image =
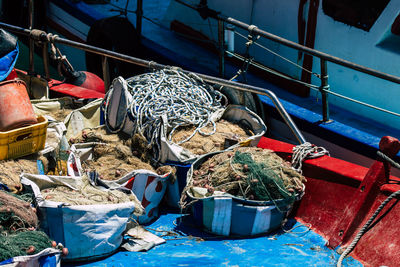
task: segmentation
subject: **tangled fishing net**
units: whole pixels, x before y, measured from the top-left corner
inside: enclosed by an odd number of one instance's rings
[[[140,202],[134,194],[125,194],[124,192],[117,190],[101,190],[91,185],[87,176],[82,176],[82,181],[78,187],[74,189],[66,186],[57,186],[41,190],[41,194],[43,199],[57,202],[61,202],[66,203],[72,205],[83,205],[106,204],[113,204],[131,202],[135,202],[135,209],[134,213],[140,215],[144,212]]]
[[[36,174],[38,173],[36,160],[40,159],[41,160],[45,157],[34,154],[20,159],[10,160],[0,160],[0,183],[5,184],[12,193],[17,193],[22,191],[22,185],[20,181],[20,176],[22,172]]]
[[[210,136],[204,136],[196,132],[194,136],[187,141],[181,144],[182,147],[197,155],[201,155],[206,154],[212,152],[219,151],[224,149],[225,140],[229,139],[236,142],[240,142],[248,139],[249,135],[238,125],[222,119],[216,122],[216,129],[214,134]],[[187,140],[190,136],[196,130],[194,126],[189,126],[187,127],[182,127],[172,134],[172,141],[175,143],[179,143],[183,140]],[[209,125],[204,127],[204,132],[209,132],[213,131],[212,127],[213,126]]]
[[[95,170],[99,174],[101,179],[110,180],[115,180],[120,178],[134,170],[148,170],[152,172],[156,172],[162,174],[159,169],[155,170],[150,164],[144,162],[137,157],[132,155],[132,152],[129,147],[119,144],[114,145],[110,144],[96,144],[93,149],[93,160],[87,160],[82,163],[82,167],[87,170]]]
[[[75,104],[73,99],[68,97],[65,97],[57,99],[49,99],[45,100],[41,99],[31,99],[32,106],[36,115],[42,115],[42,116],[46,115],[50,116],[57,121],[63,122],[67,116],[79,106]]]
[[[150,163],[152,156],[152,151],[151,147],[147,142],[145,138],[138,134],[132,135],[134,136],[130,138],[123,134],[124,133],[118,134],[108,133],[105,127],[96,127],[98,128],[86,129],[79,134],[75,137],[69,140],[70,144],[81,143],[97,142],[102,143],[106,143],[112,145],[118,144],[122,144],[130,148],[132,155],[138,157],[142,161],[146,163]]]
[[[35,254],[47,248],[52,247],[52,242],[48,236],[44,232],[40,231],[25,231],[5,236],[0,234],[0,261],[3,261],[13,257],[20,256],[30,255]]]
[[[176,171],[171,167],[159,167],[156,169],[151,165],[149,164],[151,157],[151,148],[149,148],[146,141],[141,136],[137,134],[130,138],[121,134],[109,134],[104,127],[83,130],[81,134],[69,141],[73,143],[101,142],[93,146],[93,159],[82,162],[82,166],[85,171],[96,171],[99,175],[100,179],[109,180],[116,180],[135,170],[147,170],[162,175],[169,173],[173,173]]]
[[[111,134],[106,131],[105,127],[95,127],[97,128],[86,129],[82,130],[76,137],[70,139],[69,141],[71,144],[78,143],[98,142],[103,143],[121,143],[127,145],[129,145],[129,138],[128,140],[121,137],[120,135],[116,134]]]
[[[187,190],[196,187],[206,188],[208,192],[207,195],[213,195],[214,191],[222,191],[238,197],[251,200],[270,201],[281,199],[287,200],[289,202],[294,201],[296,194],[302,192],[305,179],[302,175],[292,169],[289,163],[284,161],[271,150],[252,147],[240,147],[233,151],[229,151],[217,154],[213,156],[200,165],[198,169],[193,171],[193,177],[189,182]]]
[[[20,182],[20,174],[24,172],[28,173],[37,174],[37,159],[41,159],[43,158],[36,155],[31,155],[33,156],[25,157],[22,159],[10,160],[6,160],[0,161],[0,183],[4,184],[8,187],[11,192],[16,193],[22,191],[22,185]]]
[[[31,209],[30,203],[20,199],[16,197],[9,193],[0,190],[0,216],[1,230],[3,231],[12,232],[23,229],[33,229],[37,228],[38,224],[38,220],[36,215],[32,208]]]
[[[0,262],[16,256],[22,256],[37,253],[46,248],[51,247],[52,243],[48,236],[44,232],[34,230],[38,227],[38,219],[35,212],[31,207],[29,202],[23,201],[12,194],[4,191],[0,191]]]
[[[197,133],[204,135],[211,135],[215,130],[215,122],[212,121],[211,114],[223,107],[221,103],[223,96],[220,92],[213,90],[212,87],[204,83],[201,78],[193,74],[186,74],[176,69],[171,68],[135,76],[127,79],[128,89],[132,97],[131,103],[129,109],[135,123],[134,133],[138,133],[144,137],[149,144],[154,145],[158,145],[160,131],[164,120],[165,126],[172,131],[183,126],[195,126],[191,136]],[[212,125],[214,131],[208,132],[202,131],[206,125]]]
[[[71,108],[64,107],[56,111],[43,112],[44,114],[42,115],[49,115],[57,121],[63,122],[68,115],[75,109]]]

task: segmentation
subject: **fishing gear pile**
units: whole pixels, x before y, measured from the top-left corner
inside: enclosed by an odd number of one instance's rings
[[[78,143],[101,142],[99,143],[121,143],[125,145],[129,145],[129,139],[125,139],[116,134],[109,134],[104,127],[98,127],[94,128],[82,130],[76,137],[69,139],[69,143],[73,144]]]
[[[38,219],[34,210],[31,208],[30,203],[25,201],[10,193],[4,191],[0,191],[0,262],[13,257],[34,254],[44,249],[52,246],[52,242],[48,236],[43,232],[34,230],[38,227]]]
[[[191,138],[197,133],[206,136],[214,134],[216,129],[215,123],[212,119],[212,114],[223,107],[222,102],[223,96],[220,92],[213,90],[211,86],[203,82],[201,78],[192,73],[186,74],[176,69],[171,68],[127,78],[128,90],[132,96],[132,98],[129,110],[134,122],[134,133],[138,133],[144,137],[150,145],[158,145],[160,131],[163,123],[169,130],[172,133],[180,127],[187,126],[193,126],[194,130],[186,139],[180,140],[178,144],[182,144]],[[203,129],[208,125],[212,125],[212,130],[207,132]],[[170,134],[169,141],[172,139]]]
[[[175,171],[171,168],[159,167],[156,169],[150,164],[151,154],[151,149],[146,145],[146,141],[141,137],[138,134],[129,139],[125,139],[117,134],[108,134],[103,126],[99,128],[89,129],[83,130],[81,134],[69,141],[72,143],[97,143],[93,145],[93,159],[82,162],[82,167],[86,172],[91,171],[95,171],[99,174],[99,178],[106,180],[116,180],[134,170],[148,170],[160,174],[164,174]]]
[[[52,201],[57,202],[61,202],[66,203],[72,205],[83,205],[106,204],[113,204],[131,202],[135,202],[135,212],[139,214],[143,213],[140,202],[134,194],[127,194],[119,190],[101,190],[91,185],[90,181],[86,175],[82,175],[82,181],[75,189],[65,186],[58,186],[41,190],[41,194],[43,199]]]
[[[152,156],[152,148],[147,142],[145,138],[138,134],[133,135],[131,138],[126,137],[123,133],[118,134],[114,134],[108,133],[105,127],[96,127],[98,128],[86,129],[79,134],[75,137],[70,139],[69,142],[70,144],[81,143],[100,142],[98,143],[116,144],[114,143],[122,144],[126,146],[130,147],[133,155],[139,158],[146,163],[150,163]]]
[[[31,208],[30,203],[18,198],[12,194],[4,191],[0,190],[0,214],[1,232],[5,231],[9,233],[22,230],[20,229],[36,229],[38,225],[38,219],[33,209]]]
[[[223,150],[225,145],[226,140],[231,140],[237,143],[248,139],[249,135],[239,125],[235,124],[223,119],[221,119],[215,123],[216,127],[215,133],[209,137],[205,138],[198,132],[194,135],[189,140],[187,140],[191,134],[196,130],[194,126],[188,127],[182,127],[172,134],[171,133],[173,143],[180,143],[182,139],[187,141],[181,144],[181,146],[196,155],[201,155],[206,154],[212,152]],[[209,125],[204,127],[204,132],[209,132],[213,131],[212,127],[213,126]]]
[[[291,168],[290,164],[282,159],[271,150],[252,147],[242,147],[234,150],[217,154],[202,163],[198,169],[193,171],[193,178],[189,185],[191,187],[198,187],[207,188],[207,195],[213,195],[214,191],[222,191],[238,197],[251,200],[268,201],[272,201],[280,199],[284,199],[290,202],[294,201],[296,194],[302,192],[306,178]]]
[[[0,183],[6,185],[12,193],[17,193],[22,190],[22,186],[20,182],[20,174],[24,172],[29,173],[37,173],[37,162],[36,164],[37,159],[41,159],[45,157],[36,157],[34,154],[33,156],[29,156],[22,158],[24,159],[6,160],[0,161]]]
[[[130,172],[134,170],[148,170],[154,172],[158,172],[149,164],[144,162],[140,159],[132,154],[132,152],[129,147],[122,145],[98,144],[93,147],[93,159],[82,162],[82,166],[86,171],[94,170],[99,174],[101,179],[108,180],[116,180],[122,177]]]

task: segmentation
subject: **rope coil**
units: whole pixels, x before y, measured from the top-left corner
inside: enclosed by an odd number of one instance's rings
[[[131,117],[134,124],[133,134],[138,133],[145,138],[150,145],[155,145],[159,148],[159,137],[161,131],[161,127],[165,127],[169,132],[167,138],[172,143],[172,135],[179,127],[190,126],[196,127],[193,133],[184,140],[180,140],[177,144],[181,144],[191,139],[197,132],[203,136],[212,135],[215,131],[216,127],[212,115],[219,110],[223,108],[222,102],[227,103],[225,97],[218,91],[214,90],[195,74],[186,74],[175,68],[169,68],[132,77],[126,80],[128,92],[132,97],[128,107],[127,116]],[[214,129],[210,132],[205,132],[203,128],[211,124]],[[119,131],[123,128],[123,124],[117,129],[112,129],[114,133]],[[106,103],[109,103],[111,92],[107,97]]]
[[[292,168],[300,173],[302,173],[302,165],[303,161],[307,158],[316,158],[320,157],[324,155],[329,155],[329,153],[325,148],[316,146],[308,142],[304,143],[294,147],[293,149],[292,162]]]

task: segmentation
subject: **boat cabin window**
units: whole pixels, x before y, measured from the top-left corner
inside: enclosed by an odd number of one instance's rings
[[[335,20],[360,29],[367,31],[369,31],[372,26],[378,18],[389,2],[391,0],[322,0],[322,7],[323,11],[326,15],[331,17]]]

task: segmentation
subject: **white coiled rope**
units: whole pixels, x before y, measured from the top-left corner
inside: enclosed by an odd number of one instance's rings
[[[304,143],[294,147],[292,151],[293,151],[292,160],[292,168],[297,171],[297,172],[302,173],[302,165],[303,161],[307,158],[316,158],[320,157],[324,155],[329,155],[329,152],[323,147],[319,147],[307,142]]]
[[[213,90],[211,86],[204,83],[202,79],[193,73],[186,74],[175,68],[169,68],[132,77],[127,80],[128,90],[132,96],[132,100],[129,107],[129,111],[135,124],[134,133],[138,133],[145,137],[149,144],[158,144],[159,135],[163,122],[169,130],[168,140],[172,142],[172,135],[178,127],[187,126],[194,126],[195,130],[189,137],[184,140],[179,141],[178,145],[186,142],[198,132],[203,135],[211,135],[215,132],[216,128],[215,122],[211,119],[213,113],[224,107],[221,103],[224,96],[218,91]],[[201,130],[209,124],[213,125],[213,130],[208,133]]]

